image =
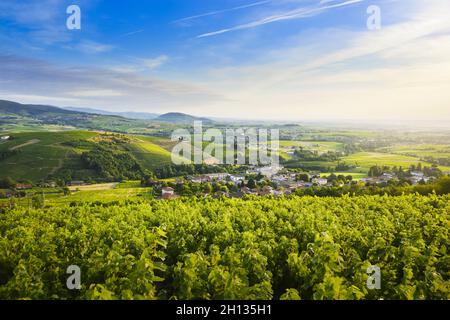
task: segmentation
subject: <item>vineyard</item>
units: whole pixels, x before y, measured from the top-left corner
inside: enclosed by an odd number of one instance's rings
[[[4,209],[0,214],[0,299],[293,299],[450,299],[450,256],[449,252],[450,196],[430,196],[409,195],[400,197],[372,196],[330,198],[296,197],[283,198],[211,199],[188,198],[169,201],[156,201],[80,202],[37,209]],[[67,269],[72,264],[81,268],[81,290],[70,290],[66,287]],[[368,289],[368,268],[373,265],[379,266],[381,273],[381,289]]]

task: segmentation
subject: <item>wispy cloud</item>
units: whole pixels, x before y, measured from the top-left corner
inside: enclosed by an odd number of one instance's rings
[[[138,30],[130,32],[127,33],[122,35],[121,37],[126,37],[137,34],[141,33],[145,31],[144,29],[139,29],[141,30]]]
[[[138,60],[141,65],[151,70],[155,69],[159,67],[165,63],[169,60],[169,57],[165,55],[161,55],[155,58],[139,59]]]
[[[35,59],[12,55],[0,55],[0,97],[23,97],[19,102],[26,101],[31,102],[32,98],[40,96],[39,103],[47,103],[66,104],[69,100],[72,105],[101,107],[108,106],[112,108],[136,108],[142,111],[149,106],[154,106],[155,110],[166,111],[170,108],[180,108],[180,100],[186,105],[202,105],[211,101],[223,98],[209,90],[197,85],[150,76],[146,76],[136,72],[129,71],[123,72],[116,70],[97,67],[66,66]],[[55,97],[46,100],[45,97]]]
[[[334,4],[326,4],[331,1],[321,1],[317,7],[303,7],[292,10],[279,14],[274,15],[261,19],[249,23],[238,25],[233,27],[227,28],[212,32],[202,34],[196,37],[201,38],[213,36],[223,34],[228,32],[252,28],[279,21],[286,20],[297,19],[315,16],[325,11],[332,9],[346,6],[362,2],[365,0],[350,0]]]
[[[445,0],[431,0],[427,3],[417,0],[407,7],[399,2],[386,2],[385,10],[402,19],[385,26],[379,31],[336,29],[302,31],[301,36],[287,47],[271,53],[263,60],[233,67],[219,68],[212,71],[209,83],[217,90],[236,103],[218,103],[210,107],[225,110],[228,115],[245,113],[248,118],[258,116],[263,118],[332,120],[345,119],[399,119],[417,121],[436,119],[450,120],[449,106],[450,96],[450,23],[448,19],[450,8]]]
[[[250,4],[238,6],[231,8],[213,11],[197,15],[195,15],[187,17],[173,21],[173,23],[184,22],[200,18],[205,17],[216,15],[228,12],[240,10],[257,6],[259,6],[273,2],[273,0],[264,0],[266,1],[261,1],[252,3]]]
[[[114,47],[110,45],[98,43],[98,42],[87,40],[82,40],[76,47],[78,50],[84,53],[89,54],[95,54],[107,52],[112,50]]]

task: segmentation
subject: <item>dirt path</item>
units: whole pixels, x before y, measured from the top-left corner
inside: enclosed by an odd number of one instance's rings
[[[82,186],[72,186],[68,188],[72,191],[80,190],[78,191],[98,191],[115,189],[117,187],[118,183],[105,183],[103,184],[98,184]]]
[[[19,145],[9,148],[10,151],[13,151],[29,145],[35,144],[40,142],[40,140],[38,139],[34,139],[32,140],[31,140],[27,142],[20,145]]]

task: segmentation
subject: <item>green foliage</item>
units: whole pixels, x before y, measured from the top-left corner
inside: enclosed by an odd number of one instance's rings
[[[4,177],[6,178],[0,179],[0,188],[8,189],[13,188],[16,184],[16,183],[13,179],[9,177]]]
[[[32,197],[32,204],[34,208],[43,208],[45,204],[45,200],[43,195],[41,194],[37,194]]]
[[[450,299],[450,258],[449,253],[450,196],[431,196],[408,195],[398,197],[372,196],[329,198],[303,197],[275,198],[211,199],[184,198],[168,201],[76,203],[39,209],[18,208],[5,211],[0,217],[0,299],[250,299]],[[69,265],[79,265],[82,271],[82,290],[70,291],[65,286],[67,277],[66,270]],[[381,270],[381,290],[369,290],[366,285],[368,277],[367,268],[371,265],[378,265]]]
[[[99,176],[114,181],[126,179],[138,179],[144,175],[144,171],[140,165],[132,155],[128,153],[119,152],[115,152],[105,146],[97,145],[91,151],[83,153],[81,157],[83,161],[89,169],[95,170]]]

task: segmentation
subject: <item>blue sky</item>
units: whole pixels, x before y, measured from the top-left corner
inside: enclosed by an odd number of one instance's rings
[[[450,26],[449,7],[445,0],[231,0],[150,0],[107,1],[95,0],[71,1],[59,0],[23,1],[1,0],[0,5],[0,98],[23,102],[100,108],[110,110],[160,112],[178,111],[201,115],[263,119],[366,119],[370,117],[378,119],[407,117],[414,119],[450,118],[448,101],[449,83],[448,43]],[[66,8],[73,3],[81,7],[81,30],[66,30]],[[382,29],[377,31],[367,29],[367,9],[371,4],[381,7]]]

